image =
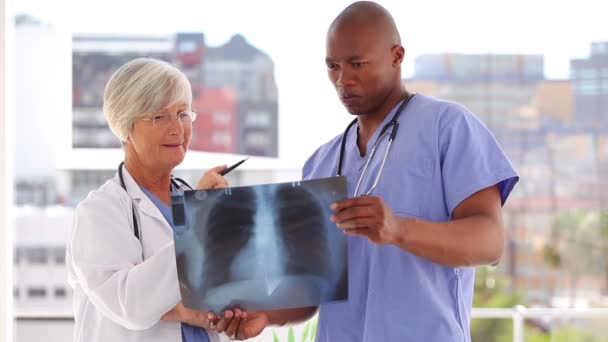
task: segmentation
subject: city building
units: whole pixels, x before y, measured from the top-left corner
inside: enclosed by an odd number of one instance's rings
[[[65,262],[65,246],[73,218],[73,209],[57,206],[41,208],[26,206],[16,208],[14,243],[14,282],[13,291],[16,312],[20,314],[48,312],[65,315],[72,313],[72,289],[67,283],[67,270]]]
[[[247,42],[242,35],[236,35],[225,44],[216,48],[208,49],[205,59],[204,67],[205,87],[216,88],[232,87],[237,95],[237,103],[236,107],[237,115],[237,151],[242,154],[272,156],[278,156],[278,96],[276,84],[274,77],[274,65],[271,58]]]
[[[513,289],[524,292],[530,301],[547,305],[556,297],[570,296],[569,290],[573,285],[573,274],[579,271],[575,285],[586,298],[598,298],[603,290],[603,279],[593,274],[580,272],[574,264],[563,265],[560,269],[549,264],[546,254],[546,246],[550,245],[557,216],[567,211],[596,212],[602,207],[601,192],[607,186],[601,177],[608,144],[608,135],[590,125],[584,126],[578,125],[575,104],[578,95],[576,81],[545,79],[543,71],[543,57],[536,55],[468,55],[448,54],[424,55],[417,58],[414,76],[406,81],[406,87],[410,90],[460,103],[476,114],[492,132],[514,164],[522,179],[505,207],[505,219],[508,229],[508,241],[505,255],[499,269],[512,280]]]
[[[126,62],[139,57],[150,57],[170,61],[173,42],[170,37],[116,36],[86,35],[75,35],[72,40],[72,103],[73,107],[72,136],[72,143],[74,148],[119,148],[121,143],[108,127],[102,110],[104,88],[113,72]]]
[[[193,106],[197,111],[197,119],[193,124],[193,129],[194,133],[190,147],[193,150],[215,152],[224,152],[229,153],[237,150],[237,133],[236,92],[231,88],[215,88],[199,86],[195,86],[193,90],[195,95],[193,99]]]
[[[107,126],[102,110],[104,88],[112,73],[121,65],[134,58],[149,57],[165,60],[173,64],[186,74],[193,88],[194,109],[200,114],[194,128],[195,142],[191,149],[200,151],[234,153],[278,158],[278,102],[273,61],[269,56],[248,43],[242,35],[235,35],[226,44],[216,47],[207,47],[203,33],[177,33],[169,36],[133,36],[75,35],[72,40],[73,84],[72,92],[73,116],[72,144],[74,148],[119,148],[120,143]]]
[[[606,131],[608,130],[608,41],[592,43],[590,56],[588,58],[571,60],[570,64],[571,78],[574,86],[575,98],[575,115],[577,125],[599,129]]]

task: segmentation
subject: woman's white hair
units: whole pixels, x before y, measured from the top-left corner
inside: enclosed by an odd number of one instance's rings
[[[125,143],[131,132],[135,120],[156,113],[163,108],[185,101],[189,107],[192,101],[192,95],[191,86],[186,76],[179,70],[165,61],[149,58],[138,58],[123,65],[112,75],[105,88],[103,111],[110,128],[121,141]]]

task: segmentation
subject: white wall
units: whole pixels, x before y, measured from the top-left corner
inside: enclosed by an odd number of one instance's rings
[[[4,96],[5,82],[4,78],[5,72],[5,59],[4,61],[5,42],[4,33],[0,34],[0,183],[0,217],[5,217],[4,210],[5,201],[4,196],[4,159],[4,131],[5,127],[4,122]],[[0,257],[0,332],[6,331],[7,315],[6,305],[4,303],[7,292],[6,269],[7,263],[4,252]],[[5,251],[9,249],[9,244],[6,238],[6,230],[3,224],[0,227],[0,250]],[[5,7],[4,0],[0,0],[0,24],[1,32],[4,32],[5,11]]]
[[[14,37],[15,74],[19,76],[15,80],[16,130],[19,134],[15,135],[15,162],[14,167],[16,180],[53,176],[57,167],[57,153],[68,147],[71,141],[71,33],[43,24],[42,27],[22,26],[15,28]]]
[[[7,5],[5,0],[0,0],[0,339],[11,342],[13,329],[12,320],[12,234],[12,230],[9,223],[10,219],[7,207],[10,202],[11,186],[10,172],[7,172],[6,161],[8,157],[7,134],[9,131],[7,116],[9,97],[9,90],[7,73],[10,69],[7,65],[10,61],[8,55],[11,30],[9,26],[11,22]]]

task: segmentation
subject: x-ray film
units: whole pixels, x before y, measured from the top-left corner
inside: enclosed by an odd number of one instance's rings
[[[314,306],[323,303],[347,299],[347,241],[345,236],[330,219],[330,203],[346,198],[346,181],[344,177],[331,177],[320,179],[285,183],[221,189],[185,191],[182,195],[172,196],[175,248],[179,283],[183,302],[188,307],[206,311],[221,312],[226,309],[238,307],[249,311]]]

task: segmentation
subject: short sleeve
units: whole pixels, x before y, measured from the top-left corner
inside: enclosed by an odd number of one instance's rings
[[[304,165],[302,169],[302,180],[307,180],[311,178],[311,175],[313,170],[317,155],[319,153],[319,149],[317,149],[307,160]]]
[[[302,179],[307,180],[319,177],[326,177],[337,172],[337,157],[332,157],[333,153],[339,146],[340,139],[343,135],[339,135],[332,139],[332,140],[316,149],[316,150],[306,161],[302,169]],[[332,160],[336,159],[336,161]]]
[[[494,185],[499,185],[503,206],[519,178],[510,161],[492,134],[476,116],[464,108],[455,104],[450,104],[440,118],[439,129],[439,143],[442,180],[447,209],[451,218],[454,210],[461,202],[476,192]]]

